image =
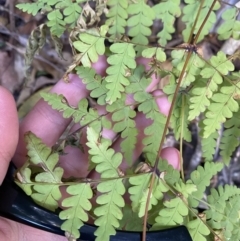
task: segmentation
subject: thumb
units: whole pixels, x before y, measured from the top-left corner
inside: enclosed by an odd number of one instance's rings
[[[0,186],[4,178],[10,161],[15,151],[18,140],[18,130],[19,128],[17,112],[15,102],[10,92],[9,92],[4,88],[0,86]]]

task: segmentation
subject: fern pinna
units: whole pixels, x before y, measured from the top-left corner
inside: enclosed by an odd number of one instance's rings
[[[147,228],[155,230],[182,225],[186,225],[194,241],[217,240],[239,240],[239,188],[228,186],[214,188],[206,198],[205,191],[210,185],[212,178],[230,162],[231,156],[239,143],[239,74],[232,61],[239,57],[238,51],[229,57],[223,51],[219,51],[207,60],[201,52],[200,41],[204,44],[206,37],[215,26],[217,35],[220,40],[231,38],[239,39],[238,6],[215,0],[185,0],[182,6],[180,0],[163,1],[153,6],[142,0],[105,0],[95,1],[95,8],[87,1],[39,0],[33,3],[17,4],[19,8],[34,15],[41,11],[47,14],[47,24],[39,29],[39,37],[43,44],[46,39],[46,25],[55,38],[60,37],[66,29],[71,31],[69,41],[74,54],[74,60],[63,78],[67,81],[69,72],[77,74],[89,92],[89,96],[80,100],[78,106],[71,106],[63,95],[48,93],[42,94],[43,99],[54,109],[62,112],[64,118],[72,118],[74,123],[80,124],[79,132],[86,134],[89,160],[89,169],[94,169],[99,175],[99,179],[73,179],[67,180],[62,177],[63,170],[57,166],[58,154],[45,145],[32,133],[26,133],[26,139],[29,159],[16,175],[16,183],[39,204],[51,210],[56,210],[59,199],[63,199],[59,216],[63,221],[62,227],[71,241],[80,237],[79,228],[91,218],[97,227],[95,234],[97,240],[106,241],[116,234],[116,229],[133,230],[142,230],[145,241]],[[190,178],[185,180],[182,157],[180,161],[180,171],[176,170],[164,160],[159,157],[167,136],[173,136],[180,144],[180,152],[182,156],[183,140],[191,143],[191,133],[188,126],[193,122],[197,123],[199,136],[201,140],[203,164],[191,173]],[[176,35],[176,20],[186,23],[181,38],[185,42],[175,48],[165,47]],[[105,76],[98,75],[91,66],[99,60],[105,54],[108,65]],[[114,150],[114,140],[101,136],[104,129],[113,130],[121,139],[119,151]],[[143,151],[141,160],[134,160],[133,155],[141,131],[145,134],[142,140]],[[159,111],[158,102],[166,94],[171,105],[168,116]],[[141,114],[149,123],[144,129],[140,131],[136,119]],[[221,162],[214,162],[213,158],[218,142],[222,158]],[[30,44],[27,50],[29,54],[28,63],[42,44],[33,49]],[[66,186],[68,197],[61,197],[60,186]],[[96,105],[105,107],[104,113],[99,114]],[[158,42],[157,46],[148,46],[153,38]],[[200,212],[198,208],[203,203],[206,211]],[[140,65],[142,58],[148,59],[147,64]],[[221,12],[222,21],[216,26],[219,16]],[[163,85],[159,85],[159,79],[166,81]],[[160,23],[158,27],[154,29],[154,22]],[[130,223],[134,216],[135,227]],[[171,68],[164,67],[171,61]],[[123,162],[127,165],[127,169],[122,168]],[[126,202],[126,194],[130,200]],[[62,141],[63,146],[68,142]]]

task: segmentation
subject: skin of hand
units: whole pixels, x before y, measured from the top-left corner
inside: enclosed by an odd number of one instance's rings
[[[24,119],[19,126],[17,112],[14,100],[11,94],[0,86],[0,157],[1,161],[0,170],[0,184],[2,183],[11,159],[14,161],[15,165],[20,166],[24,163],[26,156],[26,149],[24,141],[24,133],[30,130],[39,137],[49,146],[53,146],[69,124],[71,120],[63,118],[61,113],[52,109],[46,102],[40,100],[34,108]],[[0,240],[17,241],[38,241],[42,240],[49,241],[66,241],[65,237],[53,234],[43,231],[0,217]],[[99,177],[97,173],[93,171],[89,173],[87,164],[88,160],[87,155],[82,153],[78,148],[70,147],[67,146],[64,151],[69,155],[60,156],[59,165],[63,167],[65,176],[73,176],[94,178]],[[87,97],[89,94],[81,80],[75,75],[70,75],[70,84],[61,80],[52,88],[51,92],[63,94],[66,98],[71,106],[76,106],[80,99]],[[149,120],[145,119],[144,115],[138,113],[136,117],[136,124],[139,130],[138,142],[133,157],[136,160],[141,153],[143,147],[141,141],[144,136],[143,129],[149,124]],[[172,164],[174,168],[179,169],[179,152],[173,148],[164,148],[161,153],[161,157],[167,159]],[[166,96],[162,96],[156,100],[160,110],[163,114],[167,115],[170,107]],[[93,65],[97,73],[104,76],[107,65],[103,55],[97,63]],[[104,130],[102,135],[113,140],[117,136],[112,131]],[[120,151],[120,139],[113,143],[114,151]],[[125,162],[121,165],[122,171],[126,170],[127,166]],[[99,113],[104,113],[105,109],[98,106]],[[86,138],[83,137],[82,142],[86,144]],[[76,124],[73,128],[73,130],[80,127]],[[87,153],[87,146],[84,144],[85,153]],[[140,59],[142,65],[147,63]],[[153,95],[160,94],[156,90]],[[158,81],[153,79],[153,83]],[[150,92],[152,87],[148,87]]]

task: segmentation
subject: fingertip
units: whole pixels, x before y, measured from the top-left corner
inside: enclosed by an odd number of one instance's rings
[[[180,155],[179,151],[175,148],[171,147],[167,147],[167,148],[162,149],[160,154],[161,158],[166,159],[170,165],[172,165],[174,169],[179,170],[180,170]]]
[[[92,67],[95,69],[96,73],[102,76],[105,76],[106,74],[106,70],[108,66],[107,60],[105,55],[100,55],[98,60],[97,62],[92,64]]]
[[[0,160],[1,164],[0,165],[0,186],[5,175],[10,161],[15,151],[17,145],[18,139],[18,131],[19,127],[17,111],[16,106],[14,99],[12,95],[9,91],[4,88],[0,86],[0,117],[1,115],[0,122]]]
[[[171,105],[168,100],[167,96],[160,90],[155,90],[153,93],[152,91],[152,95],[156,97],[156,102],[159,108],[160,112],[164,114],[166,116],[168,115]]]

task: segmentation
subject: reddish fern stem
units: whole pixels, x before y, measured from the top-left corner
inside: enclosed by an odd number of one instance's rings
[[[149,204],[150,202],[150,196],[152,193],[153,185],[155,180],[156,172],[158,166],[160,153],[163,145],[170,121],[170,120],[174,107],[180,86],[184,76],[185,72],[187,66],[192,53],[193,52],[188,52],[185,62],[180,75],[179,78],[178,83],[175,90],[172,101],[168,116],[166,122],[163,132],[162,138],[160,144],[157,155],[155,163],[153,169],[153,174],[151,179],[150,182],[149,190],[146,203],[144,217],[143,232],[142,241],[146,240],[147,217]],[[205,24],[210,15],[217,0],[214,0],[203,22],[200,27],[196,36],[194,39],[193,44],[197,44],[196,43]],[[201,3],[200,7],[200,9],[202,5]],[[199,15],[200,14],[196,15],[199,16]]]

